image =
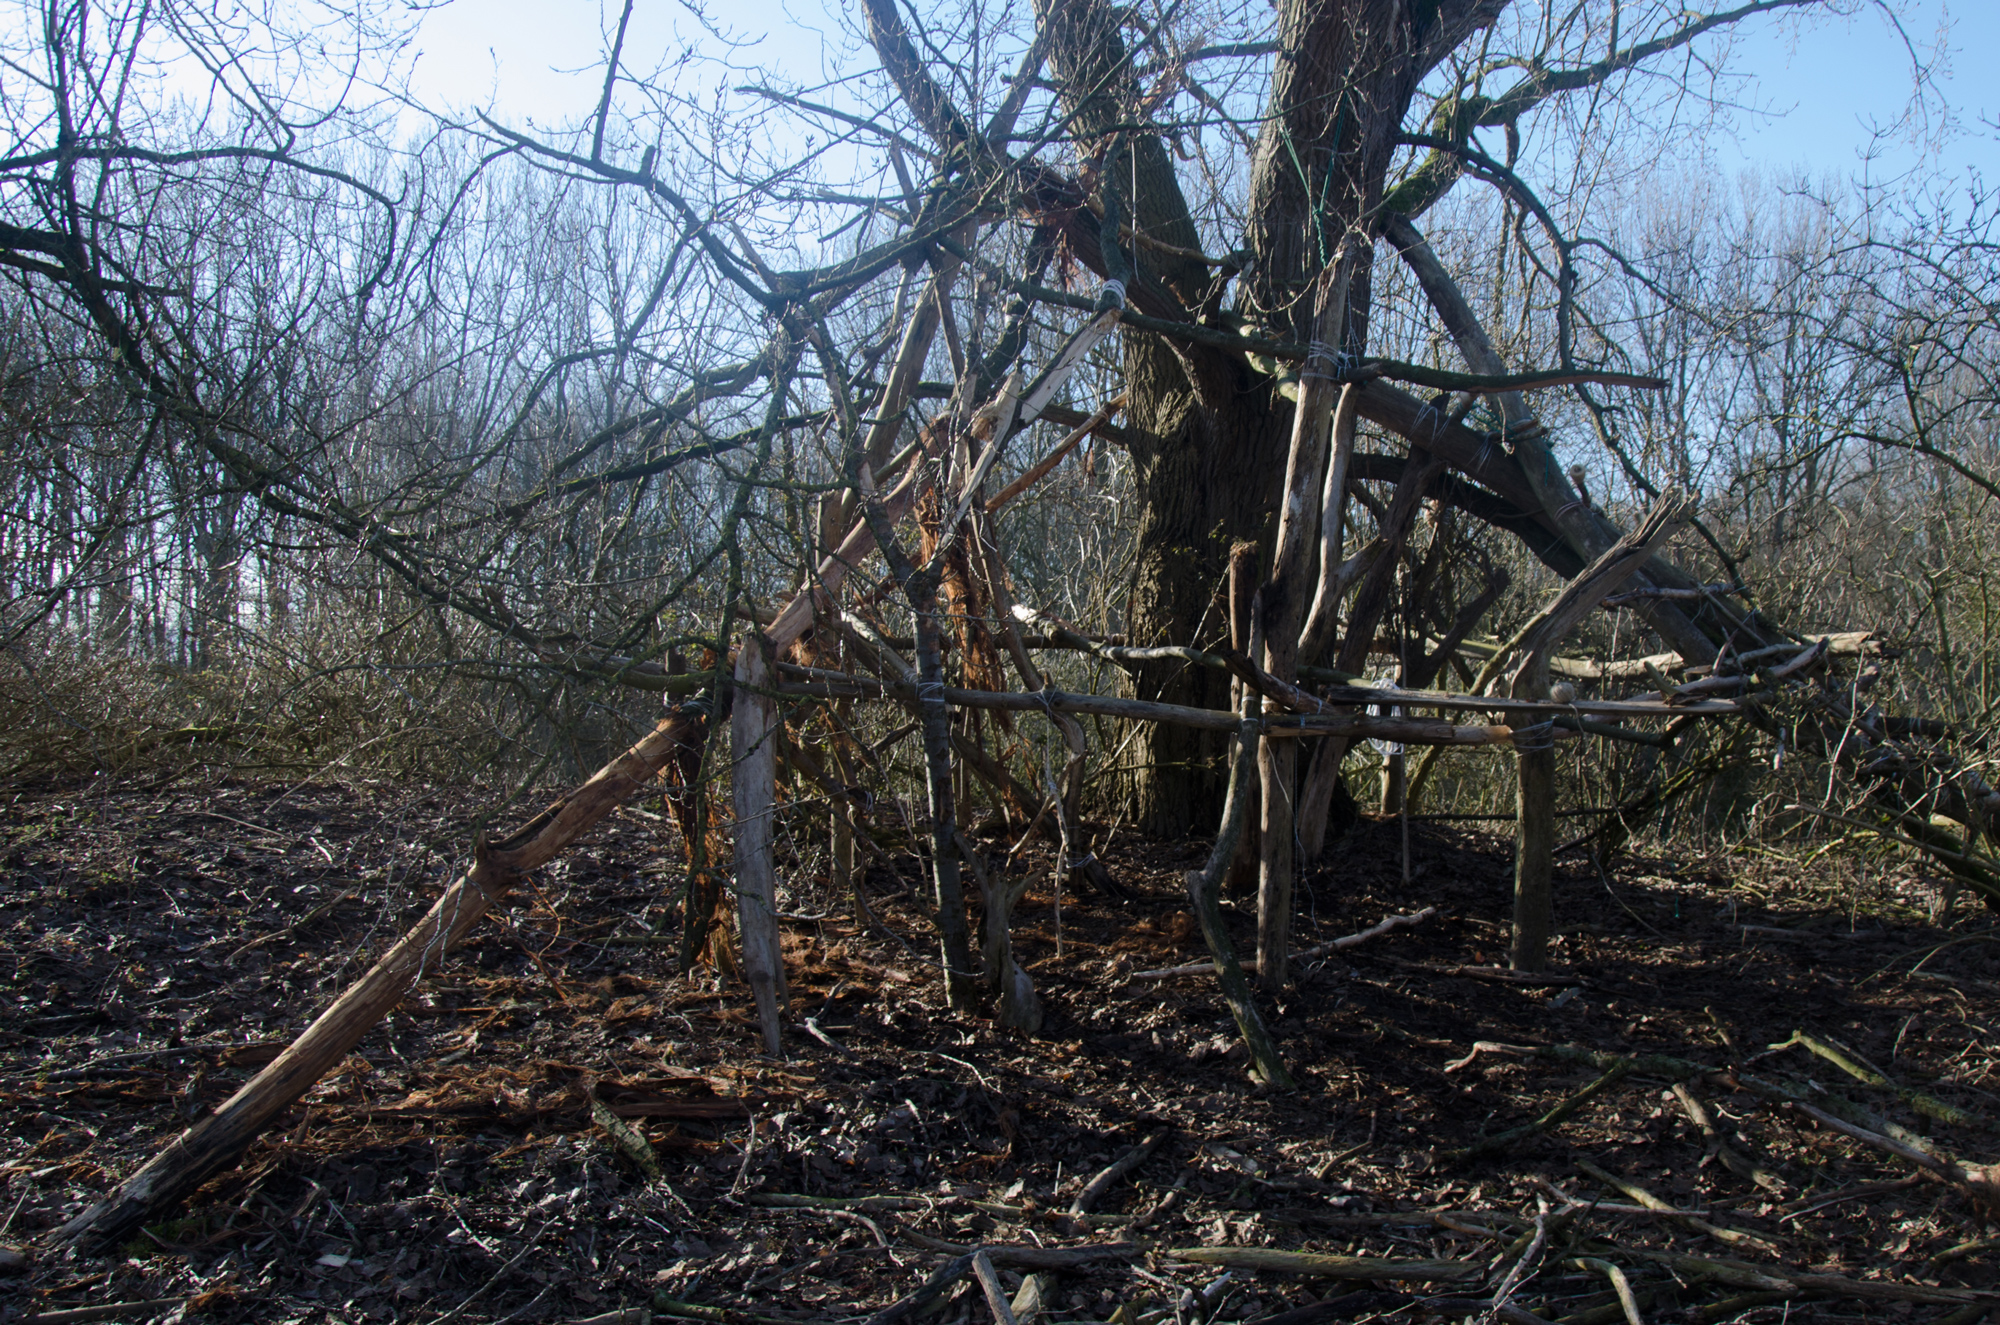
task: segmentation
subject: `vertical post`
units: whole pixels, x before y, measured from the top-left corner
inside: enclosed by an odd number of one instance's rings
[[[1249,656],[1252,604],[1255,591],[1257,544],[1241,540],[1231,548],[1228,575],[1228,605],[1231,649]],[[1261,861],[1260,836],[1261,814],[1247,815],[1223,886],[1232,894],[1246,893],[1255,888]],[[1232,709],[1241,713],[1244,683],[1236,678],[1231,687]]]
[[[1219,888],[1247,818],[1247,801],[1254,795],[1253,756],[1259,723],[1255,715],[1262,701],[1254,692],[1245,692],[1239,711],[1242,717],[1232,755],[1229,784],[1216,840],[1204,870],[1186,872],[1184,879],[1195,915],[1214,963],[1219,983],[1252,1058],[1252,1077],[1269,1086],[1289,1090],[1294,1084],[1258,1011],[1246,977],[1236,957],[1219,905]]]
[[[1258,952],[1260,984],[1268,991],[1278,992],[1287,982],[1294,885],[1294,799],[1296,787],[1297,739],[1265,736],[1258,740],[1258,764],[1262,787],[1260,826],[1260,882],[1258,898]]]
[[[767,642],[759,632],[749,631],[742,636],[737,653],[731,724],[733,761],[734,859],[745,972],[752,989],[768,1052],[777,1057],[782,1051],[780,1014],[787,1001],[776,911],[772,824],[776,779],[776,710],[769,693],[769,669],[765,654]]]
[[[1346,307],[1349,284],[1368,241],[1358,232],[1349,232],[1318,279],[1309,351],[1301,373],[1271,571],[1252,621],[1264,631],[1261,665],[1273,676],[1286,683],[1296,679],[1302,628],[1306,624],[1323,493],[1321,480],[1327,469],[1336,401],[1344,395],[1337,379],[1347,333]],[[1263,738],[1260,743],[1259,764],[1262,786],[1258,947],[1260,981],[1267,990],[1280,990],[1287,982],[1293,905],[1297,740]]]
[[[1029,879],[1025,875],[1017,882],[1009,880],[1004,872],[988,875],[977,854],[961,833],[958,838],[967,863],[972,867],[982,894],[984,913],[982,953],[984,982],[988,995],[995,999],[999,1024],[1032,1033],[1040,1030],[1044,1019],[1043,1008],[1030,976],[1015,960],[1011,938],[1011,913],[1028,887]]]
[[[971,965],[971,950],[960,871],[949,708],[944,698],[941,634],[936,602],[937,578],[933,570],[910,573],[904,585],[912,604],[918,669],[918,710],[925,753],[926,786],[931,817],[932,864],[947,1000],[953,1010],[970,1011],[978,1005],[977,981]]]
[[[1652,553],[1687,517],[1691,500],[1680,493],[1666,493],[1656,502],[1638,528],[1628,533],[1574,579],[1504,646],[1474,689],[1479,691],[1504,659],[1518,651],[1521,659],[1508,680],[1508,691],[1514,699],[1550,699],[1549,656],[1559,638],[1596,608],[1596,603],[1634,573]],[[1513,740],[1517,754],[1517,845],[1514,926],[1511,959],[1514,970],[1544,970],[1552,927],[1551,873],[1553,852],[1555,758],[1552,722],[1514,730]]]
[[[868,924],[869,917],[863,893],[863,869],[859,857],[859,846],[848,814],[856,812],[852,805],[835,804],[831,808],[833,868],[833,884],[836,895],[852,893],[857,923]],[[856,786],[856,770],[848,751],[847,724],[852,714],[852,700],[839,700],[835,706],[839,721],[829,741],[829,748],[843,793]]]
[[[865,923],[865,908],[856,874],[856,845],[847,807],[836,802],[829,805],[831,867],[830,880],[834,896],[854,891],[856,923]],[[846,531],[848,515],[842,493],[824,493],[816,510],[815,564],[835,554]],[[843,700],[836,703],[837,719],[826,745],[843,791],[856,783],[846,752],[845,720],[851,717],[851,701]]]
[[[1548,944],[1552,929],[1552,876],[1555,754],[1549,726],[1522,729],[1516,732],[1517,798],[1517,839],[1511,967],[1518,971],[1540,971],[1546,968]]]
[[[1384,756],[1379,775],[1380,789],[1380,812],[1385,817],[1403,814],[1406,779],[1406,754],[1400,750]]]

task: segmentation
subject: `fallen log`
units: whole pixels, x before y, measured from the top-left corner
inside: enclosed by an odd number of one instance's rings
[[[117,1246],[144,1224],[155,1220],[240,1156],[246,1147],[347,1054],[403,998],[413,983],[441,960],[524,874],[546,863],[660,773],[665,764],[698,727],[701,715],[674,713],[634,746],[499,843],[475,842],[473,867],[449,886],[422,919],[267,1066],[209,1116],[173,1140],[113,1192],[50,1234],[52,1242],[95,1252]]]

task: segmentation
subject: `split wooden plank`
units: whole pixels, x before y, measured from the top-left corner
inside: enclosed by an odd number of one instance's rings
[[[764,638],[753,632],[743,635],[737,650],[731,724],[733,754],[732,801],[734,813],[733,850],[745,974],[751,986],[767,1051],[774,1056],[782,1054],[781,1013],[788,1001],[776,913],[772,820],[775,812],[776,756],[781,719],[769,694],[769,665]]]

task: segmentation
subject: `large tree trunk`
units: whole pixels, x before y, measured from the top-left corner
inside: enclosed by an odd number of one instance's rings
[[[1200,643],[1227,639],[1226,583],[1230,549],[1237,541],[1265,539],[1283,476],[1291,406],[1272,407],[1270,383],[1247,383],[1239,409],[1207,411],[1194,401],[1183,376],[1181,391],[1169,397],[1147,392],[1132,417],[1133,452],[1142,508],[1128,630],[1141,643]],[[1135,819],[1147,832],[1168,836],[1210,831],[1224,790],[1229,744],[1227,735],[1156,723],[1133,743],[1141,751],[1134,775]],[[1209,708],[1230,706],[1230,679],[1222,671],[1156,663],[1142,671],[1136,687],[1143,698]],[[1128,373],[1155,344],[1152,337],[1127,336]]]
[[[1076,130],[1080,180],[1096,180],[1106,207],[1130,216],[1131,303],[1149,318],[1226,326],[1293,343],[1323,339],[1327,349],[1361,357],[1367,350],[1374,241],[1383,231],[1408,257],[1416,232],[1384,211],[1385,182],[1418,85],[1443,58],[1498,16],[1507,0],[1279,0],[1278,52],[1251,171],[1242,264],[1235,280],[1190,256],[1201,246],[1168,152],[1159,135],[1131,131],[1147,114],[1107,0],[1035,0],[1053,72]],[[1245,537],[1269,546],[1287,449],[1291,404],[1259,365],[1236,352],[1128,329],[1125,338],[1131,446],[1141,507],[1128,628],[1136,643],[1188,643],[1221,636],[1222,612],[1215,610],[1231,541]],[[1615,542],[1618,532],[1569,487],[1538,428],[1510,428],[1506,447],[1496,447],[1388,384],[1370,381],[1358,393],[1360,414],[1424,445],[1515,510],[1534,553],[1567,575]],[[1210,821],[1221,792],[1222,740],[1162,726],[1139,737],[1134,812],[1154,832],[1179,833]],[[1078,186],[1048,184],[1044,210],[1080,261],[1104,273],[1128,264],[1100,243],[1118,232],[1100,224]],[[1339,328],[1314,328],[1311,292],[1349,233],[1363,241]],[[1141,674],[1142,694],[1210,707],[1225,703],[1220,679],[1163,667]],[[1674,647],[1693,655],[1732,623],[1697,621],[1664,603],[1648,617]],[[1394,205],[1418,212],[1447,190],[1458,166],[1430,164],[1421,188],[1399,188]],[[1498,371],[1490,347],[1447,308],[1439,310],[1477,372]],[[1517,395],[1503,401],[1511,425],[1532,422]],[[1222,312],[1222,290],[1235,285],[1235,313]],[[1648,571],[1678,583],[1686,577],[1662,565]],[[1422,280],[1435,303],[1441,286]]]
[[[1248,244],[1254,260],[1239,285],[1241,313],[1284,339],[1308,340],[1313,330],[1310,290],[1343,238],[1381,197],[1382,185],[1415,84],[1434,59],[1428,44],[1440,24],[1462,24],[1467,3],[1406,5],[1399,0],[1285,0],[1270,111],[1254,163]],[[1187,643],[1221,636],[1227,621],[1220,604],[1230,545],[1242,538],[1268,541],[1289,446],[1293,404],[1239,357],[1129,331],[1125,335],[1129,431],[1142,511],[1128,625],[1135,642]],[[1131,192],[1133,298],[1143,310],[1177,318],[1212,318],[1216,272],[1167,250],[1199,251],[1200,241],[1166,147],[1156,135],[1123,137],[1137,99],[1112,10],[1100,0],[1036,0],[1054,71],[1077,122],[1082,150],[1100,157],[1102,177]],[[1208,826],[1221,793],[1226,741],[1161,725],[1140,737],[1134,818],[1149,831],[1173,835]],[[1227,680],[1195,669],[1160,667],[1141,674],[1143,696],[1216,708],[1227,704]],[[1369,291],[1365,244],[1349,292],[1341,348],[1358,354],[1365,346]]]
[[[1127,627],[1135,642],[1186,643],[1224,638],[1228,624],[1223,595],[1230,549],[1237,541],[1265,537],[1283,475],[1291,410],[1271,381],[1237,357],[1173,346],[1161,337],[1127,331],[1123,338],[1128,399],[1127,426],[1141,509]],[[1050,61],[1077,122],[1082,150],[1102,155],[1107,171],[1131,197],[1121,198],[1135,234],[1150,240],[1129,245],[1133,302],[1145,311],[1182,320],[1207,305],[1216,274],[1204,264],[1169,251],[1200,252],[1202,243],[1167,148],[1156,135],[1123,136],[1137,97],[1114,11],[1101,0],[1036,0],[1038,18],[1049,39]],[[1227,738],[1157,723],[1135,740],[1134,819],[1145,831],[1168,837],[1210,829],[1224,790]],[[1213,708],[1229,707],[1228,677],[1206,669],[1164,664],[1143,669],[1135,686],[1142,698]]]

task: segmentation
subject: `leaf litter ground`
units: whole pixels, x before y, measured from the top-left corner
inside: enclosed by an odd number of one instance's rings
[[[1132,977],[1202,955],[1178,880],[1203,849],[1124,836],[1102,849],[1130,901],[1032,888],[1017,915],[1017,947],[1049,1010],[1032,1039],[944,1010],[913,859],[870,877],[871,933],[804,868],[789,871],[785,943],[794,1004],[785,1061],[763,1057],[740,984],[676,965],[680,846],[658,816],[632,808],[545,872],[186,1210],[105,1259],[43,1252],[37,1242],[246,1080],[429,904],[482,803],[471,792],[378,785],[279,787],[227,784],[183,791],[21,794],[0,823],[0,926],[9,979],[0,1038],[0,1240],[28,1249],[27,1269],[0,1282],[0,1307],[13,1316],[140,1302],[121,1317],[285,1322],[631,1321],[693,1312],[720,1320],[868,1320],[968,1248],[1124,1248],[1047,1279],[1046,1320],[1153,1322],[1417,1319],[1505,1312],[1578,1322],[1628,1319],[1606,1267],[1620,1267],[1641,1320],[1971,1320],[1995,1288],[1989,1205],[1771,1098],[1732,1089],[1734,1066],[1863,1108],[1976,1164],[1992,1159],[2000,933],[1979,910],[1939,920],[1937,884],[1891,861],[1843,866],[1763,855],[1623,858],[1606,874],[1578,854],[1559,857],[1559,984],[1519,986],[1482,971],[1504,961],[1510,850],[1505,839],[1416,824],[1406,886],[1396,823],[1364,822],[1300,891],[1300,948],[1432,905],[1435,918],[1305,964],[1292,991],[1264,1006],[1300,1087],[1282,1095],[1253,1089],[1212,979]],[[1527,1053],[1552,1045],[1689,1059],[1717,1070],[1681,1086],[1716,1131],[1705,1135],[1656,1063],[1616,1079],[1561,1122],[1470,1159],[1452,1152],[1538,1118],[1600,1076],[1597,1066]],[[994,1317],[970,1274],[905,1317],[950,1325]],[[1801,1030],[1876,1066],[1905,1094],[1860,1083],[1802,1047],[1770,1051]],[[1080,1217],[1066,1213],[1090,1179],[1156,1133],[1164,1138]],[[1704,1227],[1639,1211],[1614,1178],[1706,1220]],[[1971,1115],[1948,1127],[1908,1105],[1911,1090]],[[1366,1259],[1254,1268],[1270,1250]],[[1034,1257],[998,1251],[998,1280],[1012,1293]],[[1255,902],[1244,898],[1231,919],[1247,951]],[[1034,847],[1014,859],[1046,881],[1051,861]],[[1387,1262],[1451,1262],[1420,1274]]]

